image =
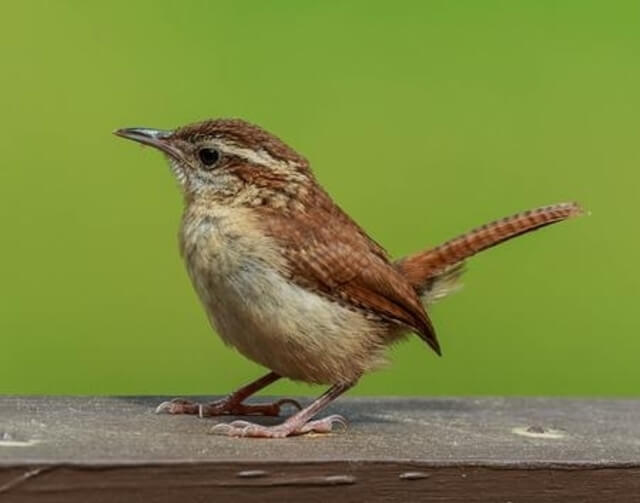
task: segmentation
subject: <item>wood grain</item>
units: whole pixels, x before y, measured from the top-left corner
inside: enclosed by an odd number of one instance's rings
[[[331,410],[344,414],[352,420],[349,432],[324,436],[306,436],[277,441],[225,438],[206,434],[216,420],[153,415],[153,406],[167,397],[86,398],[52,397],[1,397],[0,402],[0,502],[143,501],[305,501],[468,501],[472,502],[525,501],[636,501],[640,492],[640,400],[572,400],[533,398],[349,399],[337,403]],[[279,420],[269,417],[265,423]]]

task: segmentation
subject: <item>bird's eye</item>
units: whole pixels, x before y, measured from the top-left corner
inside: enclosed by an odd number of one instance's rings
[[[220,154],[218,150],[211,148],[203,148],[198,151],[198,155],[200,160],[204,166],[210,169],[218,162],[220,158]]]

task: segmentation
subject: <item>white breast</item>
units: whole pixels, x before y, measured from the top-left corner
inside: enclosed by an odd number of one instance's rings
[[[328,299],[294,284],[281,273],[287,268],[272,240],[260,233],[245,210],[234,208],[222,208],[194,218],[185,218],[182,231],[183,252],[189,274],[214,327],[225,342],[236,347],[242,354],[283,376],[306,381],[329,384],[357,379],[362,373],[383,363],[385,327],[369,320],[360,312],[343,307]]]

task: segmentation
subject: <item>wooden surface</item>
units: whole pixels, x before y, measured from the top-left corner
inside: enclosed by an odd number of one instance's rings
[[[155,415],[152,409],[166,397],[91,398],[87,397],[0,397],[0,502],[149,501],[310,501],[468,501],[472,502],[569,501],[640,501],[640,400],[486,399],[463,398],[423,399],[341,399],[327,412],[344,414],[351,423],[346,433],[297,437],[284,440],[237,439],[211,435],[206,432],[220,419]],[[254,418],[263,423],[277,422],[279,418]]]

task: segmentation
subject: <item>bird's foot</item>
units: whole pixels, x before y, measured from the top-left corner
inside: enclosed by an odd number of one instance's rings
[[[331,433],[335,424],[346,430],[347,426],[347,422],[341,415],[332,415],[321,419],[308,421],[307,422],[296,420],[295,416],[281,424],[273,426],[266,426],[239,420],[228,423],[223,423],[215,425],[210,432],[216,434],[237,437],[268,438],[282,438],[314,432],[315,433]]]
[[[174,415],[184,414],[197,415],[200,417],[207,417],[223,415],[246,416],[252,415],[271,416],[278,416],[283,406],[289,405],[301,410],[301,406],[296,400],[290,399],[282,399],[272,403],[262,404],[245,404],[229,397],[209,403],[204,404],[180,398],[175,399],[161,403],[155,410],[156,413],[166,413]]]

